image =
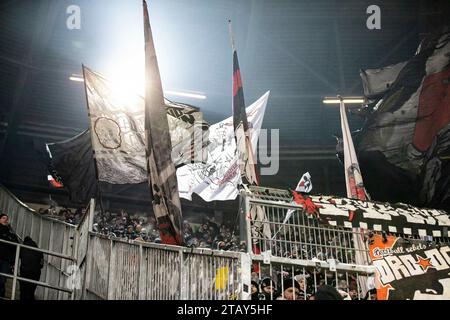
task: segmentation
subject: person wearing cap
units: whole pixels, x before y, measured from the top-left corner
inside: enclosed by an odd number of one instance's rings
[[[8,274],[12,272],[11,271],[15,258],[15,247],[12,245],[0,242],[0,273],[4,273]],[[17,235],[13,232],[9,224],[9,220],[8,215],[4,214],[0,214],[0,239],[6,241],[19,243]],[[6,277],[0,276],[0,298],[5,298],[5,289]]]
[[[292,278],[288,278],[283,281],[283,291],[280,297],[277,298],[277,300],[296,300],[300,295],[300,288],[299,284],[296,280]]]
[[[274,281],[269,277],[265,277],[267,278],[262,279],[261,284],[261,295],[265,296],[264,297],[264,300],[273,300],[276,296],[276,285]]]

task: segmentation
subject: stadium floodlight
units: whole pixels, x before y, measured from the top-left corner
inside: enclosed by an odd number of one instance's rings
[[[136,83],[126,83],[123,81],[118,81],[123,79],[116,76],[111,82],[115,89],[114,92],[121,92],[126,93],[134,92],[137,85]],[[201,92],[187,91],[163,90],[165,95],[171,95],[184,97],[202,100],[204,100],[208,97],[203,93]],[[84,82],[83,76],[75,74],[72,74],[69,78],[69,80],[77,82]]]
[[[350,96],[346,97],[336,96],[334,97],[326,97],[323,99],[323,103],[326,104],[340,104],[342,100],[343,104],[357,104],[361,105],[366,103],[366,101],[365,97],[359,96]]]
[[[207,98],[204,94],[196,92],[185,92],[181,91],[165,90],[164,92],[165,94],[179,96],[191,98],[203,100]]]
[[[69,80],[77,82],[84,82],[84,80],[83,76],[74,74],[72,74],[69,78]]]

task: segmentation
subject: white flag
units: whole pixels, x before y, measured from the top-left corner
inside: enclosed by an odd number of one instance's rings
[[[309,193],[312,189],[312,184],[311,177],[309,173],[310,172],[306,172],[301,178],[297,185],[296,189],[294,190],[297,192]],[[287,212],[282,224],[286,224],[291,217],[292,215],[295,211],[294,209],[289,209]],[[295,204],[295,202],[292,203]]]
[[[83,67],[90,121],[92,144],[95,156],[99,180],[114,184],[130,184],[146,182],[148,178],[145,151],[144,112],[144,98],[132,92],[118,93],[113,83],[102,76],[86,67]],[[172,146],[172,161],[176,167],[186,163],[206,161],[206,156],[203,152],[207,139],[208,125],[203,119],[203,114],[195,107],[166,100],[165,104]]]
[[[177,169],[177,175],[180,197],[191,200],[194,192],[206,201],[223,200],[234,200],[239,194],[238,187],[241,182],[241,176],[238,163],[238,159],[233,128],[233,118],[230,117],[209,127],[209,132],[208,159],[206,163],[202,163],[188,164]],[[251,125],[251,139],[254,157],[256,158],[256,148],[266,106],[270,92],[268,91],[260,98],[250,106],[246,108],[248,120]]]

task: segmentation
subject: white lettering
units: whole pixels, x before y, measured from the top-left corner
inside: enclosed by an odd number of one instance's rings
[[[400,259],[404,264],[408,270],[412,277],[413,276],[420,275],[424,273],[424,272],[421,268],[416,262],[418,262],[411,256],[413,255],[402,255],[404,256],[399,256]]]
[[[379,6],[375,5],[369,5],[371,6],[367,7],[366,13],[371,15],[367,18],[366,25],[369,30],[380,29],[381,29],[381,10]]]
[[[410,275],[407,268],[405,267],[397,256],[389,256],[385,258],[385,259],[388,264],[391,268],[397,280],[401,279],[404,277],[409,277]]]
[[[380,259],[382,260],[377,260],[373,261],[373,264],[376,268],[379,274],[380,282],[381,280],[382,284],[387,284],[395,280],[395,277],[393,273],[387,263],[384,259]]]
[[[440,252],[448,264],[450,265],[450,258],[449,251],[450,253],[450,248],[449,246],[445,246],[440,248]]]
[[[435,269],[438,270],[448,269],[449,267],[445,260],[436,248],[429,250],[424,252],[427,257],[430,258],[430,262]]]
[[[69,30],[80,29],[81,29],[81,10],[79,6],[75,5],[71,5],[67,7],[66,12],[66,13],[71,15],[66,19],[66,25]]]

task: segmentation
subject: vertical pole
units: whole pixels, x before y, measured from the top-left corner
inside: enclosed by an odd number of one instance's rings
[[[95,212],[95,199],[92,198],[90,201],[89,212],[89,214],[88,219],[89,217],[88,224],[89,222],[88,232],[92,232],[93,230],[93,224]]]
[[[16,252],[14,270],[14,274],[12,289],[12,295],[11,300],[15,300],[15,295],[17,283],[18,270],[19,266],[19,265],[20,245],[18,243],[16,246]]]
[[[32,238],[34,237],[33,231],[34,223],[34,214],[31,214],[30,232],[29,236]],[[34,241],[37,239],[33,239]]]
[[[23,215],[22,213],[23,218],[23,222],[20,235],[18,235],[22,238],[20,239],[24,239],[25,230],[26,230],[27,215],[27,211],[23,209],[24,210],[20,210],[23,211]]]
[[[110,247],[109,258],[108,265],[107,282],[107,300],[109,300],[110,291],[109,280],[111,277],[111,270],[112,258],[113,242],[111,238],[110,243]]]
[[[348,198],[352,198],[352,194],[351,189],[349,182],[349,176],[348,172],[349,166],[352,162],[351,161],[350,154],[348,151],[349,149],[347,135],[348,134],[347,129],[348,124],[344,122],[346,119],[345,109],[345,105],[343,99],[339,96],[340,102],[340,115],[341,123],[342,137],[344,156],[344,167],[345,179],[347,196]]]
[[[43,219],[44,218],[40,217],[40,226],[38,240],[38,244],[41,249],[42,247],[42,234],[43,228],[42,230],[43,223]]]
[[[95,213],[95,207],[96,203],[94,198],[91,198],[89,205],[89,211],[87,212],[88,216],[84,220],[83,224],[88,222],[88,227],[84,234],[80,235],[80,236],[86,237],[86,247],[84,257],[77,257],[85,260],[85,265],[83,278],[82,291],[82,299],[84,299],[86,294],[87,282],[89,285],[90,278],[90,274],[92,271],[92,265],[88,270],[89,264],[92,264],[92,260],[93,259],[92,254],[89,254],[90,240],[90,234],[93,230],[93,221]],[[81,268],[82,261],[78,261],[78,264]],[[83,231],[83,225],[80,230]]]
[[[244,211],[246,224],[247,238],[247,252],[250,254],[254,253],[253,252],[252,246],[253,242],[252,240],[251,225],[250,206],[250,202],[248,196],[246,195],[244,196],[245,202]]]
[[[246,241],[247,243],[247,236],[246,225],[245,214],[246,210],[245,205],[245,196],[243,191],[241,191],[240,196],[240,202],[238,211],[239,219],[239,233],[240,241]]]
[[[111,245],[110,262],[110,269],[108,277],[108,295],[107,299],[110,300],[114,300],[115,289],[114,285],[115,277],[115,267],[116,249],[116,248],[112,239],[111,241]]]
[[[48,249],[49,251],[53,251],[53,221],[50,221],[50,232]],[[47,258],[46,275],[45,282],[48,282],[49,275],[50,273],[51,261],[52,257],[48,255],[47,254]],[[48,293],[49,289],[45,287],[44,300],[48,300]]]
[[[143,249],[142,244],[139,244],[139,257],[138,266],[137,289],[137,299],[139,300],[143,300],[143,295],[145,287],[142,283],[141,280],[141,279],[145,278],[142,275],[143,272],[144,274],[144,269],[142,265],[143,263]]]
[[[39,217],[39,225],[40,223],[38,237],[37,241],[39,248],[42,248],[42,244],[43,228],[43,223],[44,219],[41,217]],[[42,288],[38,288],[36,291],[37,294],[39,299],[42,299],[42,295],[40,295],[45,293],[45,288],[42,292]],[[43,258],[44,260],[44,264],[45,262],[45,258]]]
[[[363,179],[359,167],[347,119],[344,100],[341,96],[338,96],[340,103],[340,108],[341,126],[343,138],[344,159],[344,163],[347,197],[362,200],[366,200],[368,197],[363,185]],[[360,244],[363,242],[361,238],[361,228],[353,227],[353,239],[356,263],[360,265],[367,265],[368,261],[365,256],[361,254],[364,244]],[[365,279],[361,279],[362,282],[357,284],[362,286],[363,290],[368,291],[364,282]]]
[[[186,282],[187,278],[183,276],[183,275],[187,274],[184,262],[184,254],[183,249],[180,248],[179,252],[180,266],[180,280],[179,278],[180,284],[180,300],[187,300],[188,298],[187,290],[187,286]]]

